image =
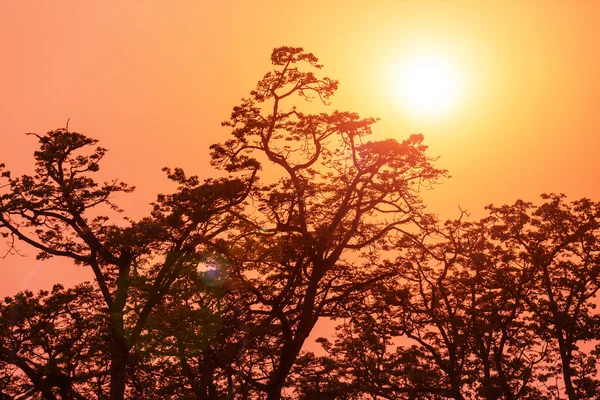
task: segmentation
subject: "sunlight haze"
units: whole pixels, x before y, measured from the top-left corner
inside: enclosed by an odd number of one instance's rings
[[[411,110],[417,118],[428,119],[435,119],[443,117],[456,111],[457,106],[460,102],[463,89],[463,82],[462,75],[453,63],[446,57],[433,53],[424,53],[405,57],[390,73],[389,79],[394,93],[397,97],[401,107]]]

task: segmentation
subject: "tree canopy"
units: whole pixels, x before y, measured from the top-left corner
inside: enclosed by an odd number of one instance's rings
[[[584,199],[568,203],[563,195],[543,195],[541,206],[519,201],[511,205],[488,206],[489,216],[479,221],[468,221],[468,215],[443,223],[427,212],[420,193],[448,175],[427,154],[422,135],[413,135],[402,141],[371,139],[373,119],[342,111],[311,113],[303,111],[304,101],[316,100],[328,105],[338,86],[338,81],[318,76],[318,58],[300,48],[279,47],[270,56],[274,69],[266,74],[223,124],[232,134],[210,148],[212,163],[222,177],[201,179],[178,168],[164,168],[167,178],[179,186],[170,194],[158,194],[149,215],[138,220],[122,217],[114,196],[135,189],[120,181],[99,182],[95,177],[106,151],[92,138],[63,128],[32,136],[38,140],[34,174],[15,177],[1,164],[0,229],[10,250],[22,244],[38,251],[38,258],[60,257],[92,271],[95,280],[68,289],[58,284],[50,291],[22,292],[0,301],[0,399],[476,399],[597,399],[600,325],[596,306],[600,269],[598,231],[600,204]],[[338,326],[328,337],[316,338],[315,325],[328,320]],[[321,353],[307,351],[307,344],[317,341]]]

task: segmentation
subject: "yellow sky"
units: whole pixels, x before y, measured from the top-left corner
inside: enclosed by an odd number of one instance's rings
[[[206,177],[209,145],[228,133],[220,125],[238,101],[269,68],[270,49],[280,45],[301,46],[317,55],[325,65],[324,73],[342,82],[331,108],[358,111],[361,115],[381,117],[376,127],[376,136],[402,138],[417,131],[424,134],[432,155],[440,155],[439,166],[449,169],[452,177],[426,196],[430,210],[445,218],[458,216],[458,205],[481,217],[484,204],[512,202],[518,198],[535,201],[542,192],[563,192],[573,199],[585,196],[600,199],[598,155],[600,72],[600,2],[506,1],[284,1],[92,1],[1,1],[0,5],[0,131],[3,139],[0,157],[14,172],[29,172],[35,142],[23,132],[43,132],[62,126],[70,118],[70,128],[97,138],[110,150],[104,168],[106,177],[117,176],[139,188],[122,203],[133,216],[141,216],[158,191],[167,190],[160,167],[177,165]],[[391,67],[405,56],[424,49],[443,54],[459,66],[464,77],[464,96],[453,112],[437,120],[418,117],[402,106],[390,89]],[[49,265],[36,263],[33,251],[26,249],[30,257],[1,259],[0,296],[25,288],[38,289],[60,279],[68,283],[79,280],[83,272],[54,261]]]

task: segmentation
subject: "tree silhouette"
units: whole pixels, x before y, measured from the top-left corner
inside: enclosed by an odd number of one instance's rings
[[[562,195],[543,195],[541,206],[519,201],[511,205],[488,207],[489,217],[469,222],[467,214],[443,224],[427,213],[419,194],[447,174],[433,165],[419,134],[402,141],[370,139],[375,119],[344,111],[317,112],[306,101],[329,104],[339,82],[316,75],[321,66],[316,57],[300,48],[280,47],[272,52],[273,71],[266,74],[223,124],[231,130],[230,138],[210,147],[212,162],[226,177],[201,180],[178,169],[164,169],[168,178],[179,186],[171,193],[158,195],[148,216],[136,221],[120,216],[114,197],[134,189],[116,180],[102,183],[94,177],[106,152],[93,138],[61,128],[38,136],[34,175],[14,177],[1,165],[0,230],[11,250],[21,241],[38,250],[38,258],[60,257],[92,270],[95,281],[67,289],[57,284],[51,291],[19,293],[0,302],[0,399],[356,399],[505,399],[509,400],[598,399],[599,316],[596,307],[600,272],[599,203],[584,199],[568,203]],[[315,325],[320,321],[336,322],[338,328],[327,338],[315,338]],[[314,340],[323,348],[321,354],[305,351]]]
[[[99,184],[91,176],[97,170],[106,150],[98,146],[89,154],[83,153],[87,148],[95,145],[97,141],[80,134],[60,129],[38,137],[40,149],[35,152],[36,166],[35,175],[12,178],[8,171],[3,170],[5,192],[0,197],[0,224],[13,244],[17,238],[39,250],[38,259],[56,256],[64,257],[91,268],[95,277],[95,282],[104,302],[109,338],[106,344],[110,352],[110,399],[122,399],[126,391],[127,371],[130,354],[137,343],[151,313],[160,303],[172,284],[187,266],[197,264],[203,248],[223,232],[234,219],[228,211],[240,205],[248,193],[248,183],[240,179],[210,179],[201,184],[196,176],[188,177],[180,170],[166,170],[169,178],[181,185],[175,194],[160,195],[150,216],[136,222],[130,221],[124,228],[95,209],[107,204],[114,211],[119,211],[111,197],[120,192],[131,192],[133,188],[117,181]]]
[[[599,338],[595,296],[598,290],[598,204],[585,199],[566,204],[560,195],[543,195],[545,203],[538,207],[521,201],[501,207],[489,206],[490,216],[476,223],[459,220],[446,223],[444,227],[428,227],[412,247],[402,244],[405,249],[396,262],[397,274],[395,279],[383,281],[373,288],[369,301],[351,307],[360,312],[343,326],[335,343],[323,339],[324,348],[329,354],[328,363],[334,362],[336,374],[345,371],[344,379],[354,392],[392,399],[432,398],[539,399],[594,399],[598,394],[597,350],[589,350]],[[407,339],[414,344],[407,346],[399,342]]]
[[[514,247],[525,267],[534,270],[535,276],[532,295],[524,298],[533,314],[536,333],[551,343],[550,350],[555,357],[563,383],[551,389],[557,396],[562,390],[561,385],[569,399],[596,398],[599,387],[595,377],[598,360],[593,352],[588,354],[579,350],[579,344],[600,338],[598,328],[599,316],[596,310],[595,297],[599,289],[600,265],[598,235],[600,204],[584,199],[567,204],[562,195],[542,195],[545,203],[537,208],[530,203],[518,202],[511,207],[490,207],[491,214],[497,220],[492,232],[494,238]],[[557,373],[552,368],[548,373]]]
[[[22,292],[13,297],[7,297],[0,304],[0,361],[6,379],[0,388],[6,398],[57,399],[84,399],[102,396],[107,391],[108,381],[108,356],[103,349],[109,337],[106,331],[106,315],[101,312],[103,305],[101,299],[91,285],[84,284],[71,289],[66,289],[56,284],[51,292],[43,291],[35,296],[30,292]]]
[[[214,164],[229,171],[244,172],[248,167],[253,174],[258,166],[269,165],[269,174],[278,177],[274,182],[256,186],[250,196],[254,204],[241,218],[245,223],[222,251],[230,266],[236,285],[246,292],[247,303],[245,307],[253,325],[245,336],[244,363],[235,369],[237,374],[255,389],[266,392],[267,399],[279,399],[287,378],[315,324],[321,317],[336,317],[350,297],[363,295],[367,287],[390,273],[376,261],[389,233],[400,234],[426,217],[418,193],[420,188],[429,185],[444,175],[444,171],[434,168],[425,154],[421,136],[412,136],[401,143],[394,140],[368,141],[374,118],[361,119],[354,113],[335,111],[329,114],[306,114],[294,105],[285,109],[284,104],[294,94],[305,100],[315,98],[326,102],[338,87],[337,81],[317,78],[313,72],[304,72],[304,67],[321,68],[316,57],[298,48],[283,47],[275,50],[271,59],[276,69],[266,75],[224,124],[233,128],[233,138],[221,144],[212,146]]]

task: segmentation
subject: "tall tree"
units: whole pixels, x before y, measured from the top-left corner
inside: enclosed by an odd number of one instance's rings
[[[180,169],[166,170],[169,178],[179,184],[178,190],[170,195],[160,195],[150,216],[136,222],[119,223],[101,214],[103,205],[119,212],[112,199],[115,194],[132,192],[133,188],[116,180],[100,184],[92,178],[107,150],[101,147],[85,152],[98,142],[81,134],[59,128],[44,135],[36,135],[41,148],[34,153],[36,164],[35,174],[14,178],[2,165],[2,173],[4,193],[0,194],[0,227],[13,245],[18,239],[39,250],[38,258],[63,257],[90,268],[94,274],[96,286],[102,296],[109,335],[107,346],[110,356],[110,399],[123,399],[126,391],[128,365],[132,351],[138,342],[150,315],[161,302],[172,284],[189,265],[197,265],[204,248],[214,239],[224,232],[235,219],[229,212],[239,206],[248,194],[252,173],[248,179],[211,179],[201,182],[194,176],[188,177]]]
[[[562,195],[543,195],[544,203],[538,207],[522,201],[499,207],[489,206],[490,216],[478,222],[452,221],[441,227],[428,227],[423,235],[410,238],[412,245],[399,243],[402,253],[397,262],[397,275],[373,286],[370,295],[349,308],[362,311],[346,323],[335,343],[323,342],[336,372],[346,371],[344,377],[354,392],[391,399],[418,398],[553,399],[563,398],[576,399],[597,398],[598,388],[597,372],[598,351],[592,347],[598,339],[598,314],[595,310],[598,290],[599,244],[598,230],[599,204],[585,199],[566,204]]]
[[[37,295],[26,291],[0,301],[0,399],[186,398],[205,399],[460,399],[596,399],[600,388],[597,372],[600,350],[600,317],[596,309],[600,278],[599,203],[584,199],[567,204],[563,195],[544,195],[540,207],[522,201],[499,207],[489,206],[489,217],[469,223],[464,216],[441,226],[426,212],[419,193],[446,174],[433,166],[419,134],[402,141],[369,139],[376,120],[341,111],[309,113],[303,101],[317,99],[327,105],[337,88],[337,81],[315,75],[321,67],[316,57],[300,48],[279,47],[270,56],[275,69],[265,75],[224,124],[233,131],[230,139],[211,147],[213,165],[227,172],[227,178],[201,180],[178,169],[164,171],[179,186],[171,194],[159,195],[148,216],[137,221],[120,217],[113,197],[134,189],[117,181],[102,183],[93,178],[106,151],[95,140],[64,128],[36,136],[41,147],[35,153],[35,174],[15,178],[1,165],[0,204],[0,232],[12,248],[22,241],[38,250],[38,258],[61,257],[93,270],[95,281],[67,289],[58,285]],[[318,339],[327,354],[318,356],[305,350],[318,321],[341,321],[334,339]]]
[[[351,297],[363,295],[368,287],[392,272],[379,260],[386,235],[417,228],[417,224],[430,217],[425,214],[419,191],[437,181],[446,172],[432,166],[431,159],[426,156],[421,135],[415,135],[401,142],[394,140],[368,141],[375,118],[361,119],[356,113],[335,111],[330,113],[311,114],[300,111],[291,96],[306,100],[318,99],[326,103],[338,87],[337,81],[318,77],[310,70],[322,68],[316,57],[300,48],[282,47],[274,50],[271,57],[275,69],[264,77],[224,124],[232,128],[232,139],[212,147],[214,164],[229,171],[243,174],[248,168],[254,174],[258,166],[269,165],[268,173],[257,173],[267,183],[257,186],[250,195],[251,203],[241,218],[245,223],[221,251],[227,261],[236,286],[246,293],[245,309],[253,323],[244,337],[243,361],[231,367],[242,380],[270,399],[280,399],[288,377],[317,321],[324,317],[335,317]]]
[[[526,298],[529,310],[535,317],[535,331],[539,336],[551,341],[553,345],[551,349],[556,357],[556,363],[546,376],[553,377],[558,373],[561,379],[555,379],[556,384],[550,387],[555,396],[561,396],[564,392],[570,400],[596,398],[600,385],[596,376],[598,363],[597,352],[580,349],[581,344],[589,348],[591,343],[600,339],[600,315],[595,311],[600,282],[600,243],[598,232],[600,225],[600,204],[586,199],[566,203],[564,195],[541,195],[545,202],[539,206],[520,201],[511,206],[488,207],[495,223],[491,230],[494,239],[502,242],[505,250],[513,252],[524,266],[535,271],[535,282],[532,295]]]

